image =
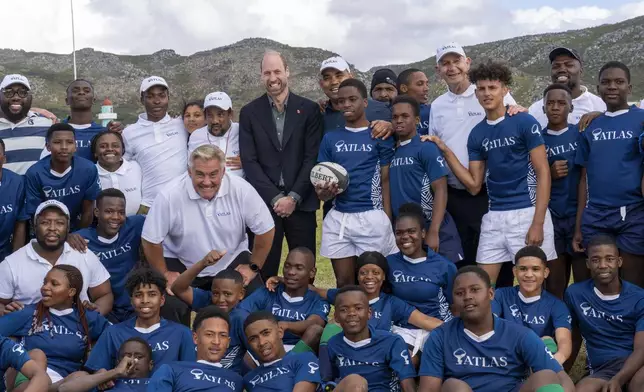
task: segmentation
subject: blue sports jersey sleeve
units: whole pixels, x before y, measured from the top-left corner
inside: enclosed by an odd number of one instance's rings
[[[159,369],[154,372],[149,382],[147,389],[148,392],[173,392],[173,379],[174,378],[172,369],[170,365],[164,363]]]
[[[448,175],[448,170],[447,165],[440,151],[434,142],[426,142],[422,144],[421,154],[420,158],[425,172],[429,179],[430,183],[440,178]]]
[[[495,297],[491,302],[492,313],[498,317],[503,319],[503,310],[502,305],[501,305],[497,296],[498,291],[495,292]]]
[[[578,147],[575,154],[575,164],[579,166],[586,167],[587,165],[588,158],[590,151],[590,145],[589,143],[587,129],[582,132],[578,140]]]
[[[476,131],[478,127],[477,125],[471,132],[467,142],[468,155],[470,161],[483,161],[486,159],[484,155],[482,150],[480,141],[478,139]]]
[[[323,138],[319,149],[317,162],[327,162],[332,160],[331,153],[330,148],[329,150],[328,141],[329,139],[326,134]]]
[[[447,266],[446,277],[446,288],[444,294],[449,304],[453,303],[452,302],[453,292],[453,285],[457,272],[457,268],[452,262],[448,261],[445,265]]]
[[[644,331],[644,300],[641,300],[637,302],[636,309],[637,314],[636,327],[636,332],[639,332]]]
[[[319,370],[319,362],[317,356],[310,352],[299,354],[298,361],[293,361],[294,365],[294,385],[300,382],[308,382],[317,384],[321,384],[321,378]]]
[[[389,366],[398,377],[401,380],[403,380],[416,377],[416,372],[413,365],[411,363],[409,350],[402,337],[395,335],[390,350]]]
[[[433,377],[443,379],[444,375],[444,364],[443,341],[443,334],[444,332],[442,328],[433,330],[426,342],[422,351],[421,362],[419,370],[419,376],[423,377],[424,376]]]
[[[391,303],[391,309],[392,313],[391,318],[392,318],[392,322],[396,325],[407,323],[409,319],[415,308],[396,296],[391,295],[389,296]]]
[[[0,324],[0,336],[15,337],[22,337],[26,335],[31,326],[35,308],[32,304],[19,311],[12,312],[2,316]]]
[[[37,207],[42,201],[40,193],[40,188],[37,177],[36,173],[32,170],[28,170],[24,177],[25,177],[25,214],[30,217],[34,215]]]
[[[270,304],[270,292],[266,288],[262,288],[254,291],[251,295],[246,298],[239,304],[240,308],[244,310],[249,313],[251,313],[268,308]]]
[[[380,166],[387,166],[390,164],[393,157],[395,153],[395,148],[394,150],[395,145],[393,137],[391,137],[385,140],[378,140],[377,146],[379,155],[379,162]]]
[[[320,317],[326,322],[328,318],[328,314],[330,310],[329,304],[324,300],[318,297],[313,307],[312,311],[310,315],[316,315]]]
[[[334,305],[336,297],[337,292],[338,290],[333,288],[332,289],[328,289],[327,291],[326,298],[327,296],[327,301],[330,305]]]
[[[193,294],[192,309],[196,311],[212,304],[212,292],[198,288],[192,288]]]
[[[568,310],[571,317],[570,320],[571,324],[571,328],[572,326],[577,324],[577,319],[576,315],[574,311],[574,303],[571,295],[569,291],[567,289],[564,295],[564,302]]]
[[[139,238],[142,234],[143,228],[145,221],[145,215],[135,215],[128,218],[131,219],[134,224],[135,232]]]
[[[30,358],[23,346],[5,337],[0,337],[0,371],[3,371],[12,368],[19,370],[30,360]]]
[[[563,370],[561,366],[546,347],[542,340],[530,329],[522,338],[520,344],[521,355],[527,365],[534,373],[542,370],[551,370],[557,373]]]
[[[526,114],[523,116],[521,116],[521,124],[520,129],[523,137],[526,143],[526,148],[530,151],[537,147],[545,144],[543,138],[541,131],[541,127],[537,120],[530,115]]]
[[[95,165],[91,165],[91,170],[88,174],[88,179],[87,188],[84,195],[83,200],[96,200],[97,196],[101,191],[101,187],[97,169]]]
[[[190,329],[182,326],[184,328],[180,328],[181,334],[180,340],[181,342],[179,356],[179,361],[196,361],[196,353],[195,344]]]
[[[88,323],[90,336],[93,342],[97,341],[105,330],[111,323],[103,316],[99,313],[95,311],[86,311],[86,318]]]
[[[108,328],[100,337],[93,347],[85,364],[86,368],[94,372],[103,369],[110,370],[113,365],[113,358],[116,358],[116,353],[113,348],[112,337]]]
[[[26,194],[25,185],[25,181],[23,176],[18,176],[17,187],[18,191],[17,192],[18,197],[17,201],[18,205],[18,209],[17,220],[20,221],[25,221],[30,219],[30,217],[27,213],[25,200]]]
[[[565,304],[561,301],[557,299],[552,309],[552,320],[554,329],[561,328],[572,329],[571,322],[571,315],[569,310]]]

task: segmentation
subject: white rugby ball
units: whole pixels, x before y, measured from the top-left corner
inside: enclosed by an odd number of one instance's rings
[[[314,186],[328,182],[333,182],[337,184],[340,193],[347,189],[349,182],[349,178],[347,170],[339,164],[331,162],[320,162],[313,167],[310,174],[310,181]]]

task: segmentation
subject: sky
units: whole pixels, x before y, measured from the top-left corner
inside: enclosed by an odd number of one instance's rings
[[[120,54],[148,54],[163,49],[172,49],[183,56],[225,45],[250,37],[265,37],[293,46],[319,47],[338,53],[363,71],[377,65],[414,62],[432,56],[438,46],[454,41],[465,46],[523,35],[576,29],[621,21],[644,14],[644,1],[628,0],[448,0],[120,0],[73,0],[77,49],[91,47],[98,50]],[[6,48],[59,53],[72,53],[72,38],[70,0],[22,0],[10,3],[13,17],[2,19],[5,31],[0,37],[0,48]]]

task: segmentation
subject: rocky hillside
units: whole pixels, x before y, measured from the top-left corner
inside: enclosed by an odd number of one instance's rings
[[[230,94],[236,109],[263,91],[259,81],[259,62],[264,51],[269,48],[282,52],[289,61],[291,72],[290,86],[295,91],[313,99],[322,98],[317,82],[320,61],[335,54],[319,48],[293,47],[262,38],[249,38],[231,45],[182,57],[171,50],[164,50],[148,55],[127,56],[82,49],[77,52],[78,74],[94,82],[99,100],[108,95],[115,104],[119,117],[129,122],[142,109],[137,97],[140,80],[150,74],[164,76],[172,86],[172,110],[178,110],[184,99],[203,98],[209,91],[222,90]],[[489,58],[506,60],[517,71],[513,94],[520,103],[527,105],[534,101],[549,81],[549,67],[546,55],[552,47],[562,45],[577,48],[585,60],[585,84],[594,87],[599,67],[608,60],[620,60],[631,66],[634,89],[633,100],[644,97],[644,16],[616,24],[560,33],[525,36],[464,48],[474,61]],[[65,113],[64,99],[65,89],[72,78],[71,55],[26,52],[19,50],[0,50],[0,74],[23,73],[30,79],[35,93],[35,105],[50,109],[60,115]],[[425,70],[432,81],[431,95],[435,97],[444,91],[444,87],[434,74],[435,56],[416,63],[389,66],[397,71],[412,66]],[[366,72],[356,72],[357,77],[368,82],[378,66]],[[433,48],[428,48],[428,54],[434,53]]]

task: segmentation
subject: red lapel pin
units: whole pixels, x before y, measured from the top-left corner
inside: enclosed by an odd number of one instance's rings
[[[297,113],[298,114],[300,114],[300,110],[298,108]]]

